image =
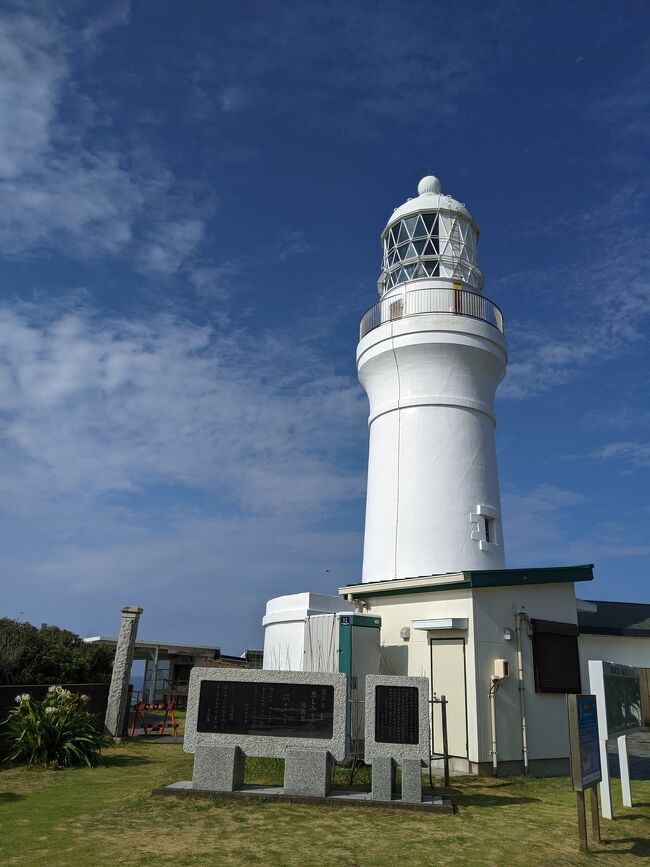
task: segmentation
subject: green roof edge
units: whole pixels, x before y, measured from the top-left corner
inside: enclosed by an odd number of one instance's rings
[[[593,580],[593,564],[565,567],[538,567],[527,569],[479,570],[462,571],[465,581],[461,581],[405,588],[382,588],[382,584],[392,584],[392,581],[380,582],[368,582],[362,589],[352,592],[352,596],[382,596],[405,595],[424,592],[438,592],[457,589],[484,589],[505,586],[530,585],[575,582]]]

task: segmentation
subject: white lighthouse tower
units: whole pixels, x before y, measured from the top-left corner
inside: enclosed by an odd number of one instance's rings
[[[495,442],[494,395],[507,367],[507,351],[501,311],[482,294],[483,278],[477,262],[478,228],[464,205],[442,192],[437,177],[424,177],[418,187],[418,195],[395,210],[382,233],[383,265],[378,287],[381,300],[362,318],[357,355],[358,377],[369,397],[369,464],[362,582],[371,582],[461,571],[504,568],[505,560]]]

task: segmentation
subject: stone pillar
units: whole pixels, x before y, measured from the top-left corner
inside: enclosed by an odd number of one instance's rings
[[[195,754],[192,785],[194,789],[231,792],[239,789],[244,785],[245,755],[238,746],[197,746]]]
[[[107,734],[118,740],[122,735],[127,706],[129,680],[134,654],[138,623],[143,609],[136,607],[122,607],[121,612],[121,623],[116,648],[105,720],[105,727]]]
[[[331,754],[324,750],[287,750],[285,761],[285,768],[283,792],[287,795],[321,797],[326,797],[330,789],[332,767],[333,763]]]

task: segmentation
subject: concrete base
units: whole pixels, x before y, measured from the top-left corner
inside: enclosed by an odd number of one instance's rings
[[[194,764],[192,786],[197,789],[224,792],[228,792],[239,789],[244,783],[245,754],[237,747],[230,746],[218,747],[209,747],[201,746],[196,749]]]
[[[396,784],[396,762],[393,758],[377,756],[372,760],[372,777],[371,796],[373,800],[385,802],[393,800]],[[422,761],[418,759],[404,759],[400,761],[401,775],[401,802],[406,803],[417,804],[422,802]]]
[[[219,792],[218,797],[222,799],[257,802],[262,801],[316,804],[334,807],[355,806],[388,810],[405,810],[415,812],[424,812],[428,814],[453,814],[453,807],[450,800],[434,795],[424,795],[421,804],[398,801],[387,802],[374,800],[368,792],[333,788],[325,798],[289,795],[281,787],[244,785],[240,790],[229,792]],[[201,790],[196,788],[192,781],[181,781],[155,790],[151,794],[158,796],[176,796],[196,798],[214,798],[216,793],[212,790]]]
[[[420,759],[404,759],[401,763],[401,778],[402,802],[419,803],[422,801],[422,763]]]
[[[372,760],[372,771],[371,796],[373,800],[382,801],[392,801],[395,786],[396,769],[394,761],[390,757],[378,756]]]
[[[286,752],[284,782],[284,793],[288,795],[320,797],[326,797],[330,788],[332,764],[332,758],[328,751],[298,750],[291,750]]]
[[[532,759],[529,763],[529,773],[533,776],[568,776],[570,772],[569,758],[551,758],[549,759]],[[490,761],[482,762],[468,762],[467,758],[450,757],[449,763],[451,776],[475,775],[488,777],[493,775],[492,765]],[[498,776],[523,776],[523,760],[498,761]],[[431,762],[432,774],[437,777],[443,777],[443,760],[437,756]]]

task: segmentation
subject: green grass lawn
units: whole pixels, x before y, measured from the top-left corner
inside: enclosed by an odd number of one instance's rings
[[[614,801],[617,819],[602,822],[603,845],[593,847],[593,855],[581,856],[577,850],[575,797],[567,778],[457,779],[448,792],[458,810],[451,816],[356,808],[186,799],[151,796],[152,788],[191,777],[192,758],[183,754],[181,746],[139,741],[105,751],[105,764],[95,769],[49,771],[41,768],[0,770],[0,864],[69,865],[157,864],[194,865],[305,865],[359,867],[430,865],[617,865],[650,863],[650,783],[634,783],[633,793],[638,805],[628,809],[620,807],[620,792],[615,782]],[[259,761],[247,765],[247,782],[278,782],[276,765]]]

